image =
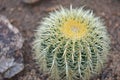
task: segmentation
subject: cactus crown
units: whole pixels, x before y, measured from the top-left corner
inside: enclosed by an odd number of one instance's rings
[[[62,23],[64,24],[60,27],[60,32],[64,34],[63,35],[67,38],[74,39],[72,40],[76,39],[79,39],[84,36],[87,32],[87,25],[85,23],[81,23],[79,20],[75,20],[71,18],[66,21]]]
[[[50,73],[50,77],[48,77],[52,80],[88,80],[93,74],[98,73],[101,69],[105,61],[109,48],[109,43],[110,43],[106,29],[103,23],[99,17],[95,17],[92,11],[88,10],[83,10],[83,8],[75,9],[74,10],[71,6],[70,9],[66,9],[62,8],[58,11],[57,11],[50,13],[49,17],[44,18],[44,21],[42,21],[40,26],[38,27],[35,40],[34,43],[35,54],[38,61],[39,67],[40,65],[40,70],[44,72],[48,72]]]

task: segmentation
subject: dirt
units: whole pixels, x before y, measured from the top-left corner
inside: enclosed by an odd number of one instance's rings
[[[41,0],[41,2],[31,5],[23,3],[21,0],[0,0],[0,14],[6,16],[14,26],[18,28],[22,34],[25,40],[22,50],[24,58],[25,69],[14,77],[10,79],[3,79],[6,80],[47,80],[48,74],[42,74],[38,69],[38,67],[35,62],[36,62],[34,58],[32,57],[33,53],[31,49],[33,40],[34,38],[35,29],[36,29],[43,17],[47,16],[49,12],[53,11],[54,9],[58,9],[60,4],[61,5],[65,7],[69,7],[72,4],[74,8],[78,8],[82,6],[85,6],[85,9],[92,9],[94,13],[104,19],[108,31],[110,35],[111,41],[111,49],[108,57],[108,61],[105,66],[105,67],[100,74],[92,78],[91,80],[120,80],[120,0]]]

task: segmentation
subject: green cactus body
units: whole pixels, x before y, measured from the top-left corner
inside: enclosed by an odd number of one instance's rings
[[[99,73],[106,59],[107,54],[109,49],[109,45],[110,41],[105,27],[103,23],[100,19],[99,17],[95,17],[92,11],[88,10],[83,10],[83,8],[75,9],[74,10],[71,6],[70,9],[66,9],[62,8],[58,11],[57,11],[50,13],[49,17],[44,18],[37,30],[36,37],[34,41],[35,58],[36,56],[38,63],[39,67],[40,65],[40,70],[44,72],[45,73],[46,72],[50,74],[49,79],[52,80],[89,80],[92,75],[95,74]]]

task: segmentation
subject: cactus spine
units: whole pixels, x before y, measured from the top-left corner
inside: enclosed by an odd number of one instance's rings
[[[38,64],[40,66],[40,70],[44,72],[48,72],[50,74],[49,79],[52,80],[89,80],[92,75],[93,77],[93,74],[99,73],[106,59],[107,54],[109,49],[109,45],[110,41],[105,27],[102,20],[98,17],[95,17],[92,11],[88,10],[84,10],[83,8],[75,9],[74,10],[71,6],[70,9],[61,8],[59,11],[57,11],[50,13],[49,17],[44,18],[43,22],[42,20],[40,27],[39,25],[36,33],[36,37],[34,41],[34,50],[36,58],[37,58]]]

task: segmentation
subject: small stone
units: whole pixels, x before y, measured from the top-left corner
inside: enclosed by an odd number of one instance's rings
[[[33,4],[40,1],[41,0],[22,0],[23,2],[29,4]]]
[[[50,7],[46,9],[45,8],[45,12],[52,12],[52,11],[60,9],[60,6],[56,5],[51,7]]]
[[[2,74],[2,77],[5,78],[10,78],[14,76],[14,75],[18,73],[22,70],[23,70],[24,66],[23,61],[23,56],[21,51],[19,50],[22,48],[24,40],[23,40],[22,36],[17,28],[13,27],[10,23],[8,19],[5,17],[0,15],[0,74]]]

